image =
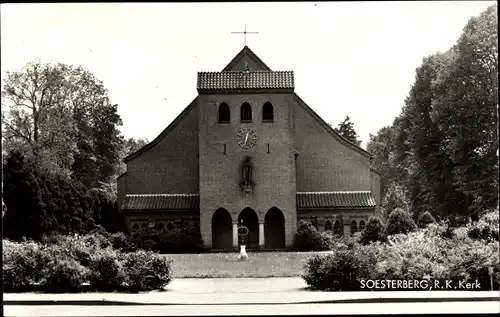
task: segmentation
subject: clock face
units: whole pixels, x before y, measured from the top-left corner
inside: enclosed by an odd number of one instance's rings
[[[256,144],[257,138],[257,137],[255,133],[252,129],[245,128],[241,128],[243,129],[240,129],[237,135],[237,142],[240,147],[244,149],[247,149],[252,147]]]

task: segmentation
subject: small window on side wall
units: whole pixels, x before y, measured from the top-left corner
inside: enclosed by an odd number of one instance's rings
[[[242,104],[241,109],[241,122],[251,122],[252,120],[252,110],[250,105],[246,102]]]
[[[359,231],[363,231],[365,228],[365,223],[362,219],[359,224]]]
[[[333,227],[334,234],[338,235],[342,235],[343,233],[342,227],[340,222],[337,219],[334,224],[334,229]]]
[[[351,223],[351,234],[355,234],[358,230],[358,228],[357,224],[355,220],[354,219]]]
[[[224,102],[220,104],[218,112],[219,118],[219,123],[229,123],[230,121],[230,109],[226,102]]]
[[[330,221],[326,221],[325,226],[325,231],[332,231],[332,225]]]
[[[270,102],[266,102],[263,106],[262,111],[262,118],[263,122],[273,122],[274,120],[274,109],[271,103]]]

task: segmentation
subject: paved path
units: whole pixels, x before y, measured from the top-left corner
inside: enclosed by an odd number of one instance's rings
[[[361,292],[316,292],[305,290],[306,285],[301,278],[229,279],[178,279],[169,284],[163,292],[158,291],[136,294],[104,293],[60,294],[4,294],[4,316],[35,316],[118,315],[122,316],[131,315],[151,316],[158,315],[216,315],[309,314],[352,314],[405,313],[500,313],[499,292],[455,291]]]

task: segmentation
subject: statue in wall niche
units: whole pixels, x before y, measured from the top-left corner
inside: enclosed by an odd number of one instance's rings
[[[248,156],[246,156],[244,161],[242,165],[242,183],[243,187],[250,187],[252,183],[252,167],[251,158]]]

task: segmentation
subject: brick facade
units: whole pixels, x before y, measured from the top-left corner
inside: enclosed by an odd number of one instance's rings
[[[321,210],[296,210],[296,192],[331,191],[371,191],[378,207],[380,200],[378,175],[370,170],[368,153],[342,139],[293,92],[260,92],[251,93],[203,93],[198,96],[165,131],[144,148],[126,158],[127,172],[118,179],[119,202],[120,206],[126,194],[199,194],[199,213],[188,212],[184,215],[165,211],[134,213],[127,213],[126,218],[130,229],[134,223],[152,219],[164,221],[173,218],[188,218],[198,222],[206,246],[212,246],[212,216],[217,209],[223,208],[229,212],[234,230],[240,212],[248,207],[254,210],[257,216],[260,229],[264,228],[266,212],[273,207],[278,208],[284,216],[286,246],[292,246],[298,219],[314,219],[321,232],[327,220],[343,218],[344,234],[348,234],[352,220],[359,222],[374,214],[376,208]],[[246,155],[252,157],[254,186],[249,193],[241,189],[241,165]],[[251,128],[257,135],[256,145],[249,149],[243,149],[237,144],[236,136],[240,128]],[[246,101],[252,106],[252,122],[242,123],[240,119],[240,106]],[[223,102],[227,103],[231,114],[229,123],[218,123],[218,107]],[[262,108],[265,102],[270,102],[274,109],[274,122],[262,122]],[[250,67],[256,69],[269,69],[252,52],[247,60]],[[225,70],[243,69],[241,51]]]

